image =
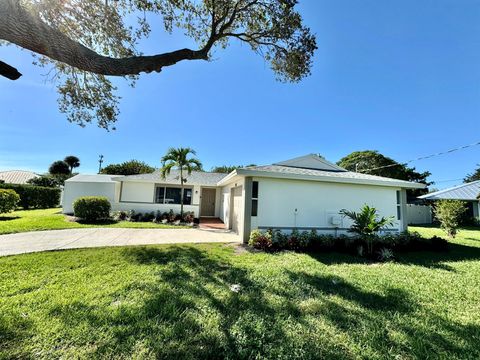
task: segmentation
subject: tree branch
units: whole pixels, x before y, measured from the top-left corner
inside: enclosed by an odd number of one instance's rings
[[[58,30],[48,25],[37,15],[30,12],[19,4],[19,0],[0,0],[0,38],[24,48],[85,71],[103,75],[115,76],[136,75],[142,72],[160,71],[163,67],[173,65],[182,60],[208,60],[208,53],[216,40],[213,36],[208,40],[205,46],[199,50],[183,49],[151,56],[136,56],[124,58],[115,58],[103,56],[71,39]]]
[[[6,77],[11,80],[16,80],[22,76],[22,74],[15,68],[1,61],[0,62],[0,75]]]

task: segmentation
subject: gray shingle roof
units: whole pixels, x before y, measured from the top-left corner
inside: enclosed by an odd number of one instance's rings
[[[435,192],[418,197],[422,199],[435,200],[445,199],[458,200],[476,200],[480,193],[480,180],[469,183],[464,184]]]
[[[423,187],[423,184],[418,184],[406,181],[395,179],[371,175],[348,171],[330,171],[311,169],[293,167],[276,165],[266,165],[264,166],[254,166],[243,168],[247,171],[256,171],[268,173],[276,173],[286,175],[294,175],[318,177],[325,179],[331,178],[333,182],[336,179],[344,180],[344,182],[357,182],[368,181],[385,184],[391,186],[395,185],[409,187]]]
[[[40,176],[30,171],[18,170],[12,170],[10,171],[4,171],[0,172],[0,180],[2,180],[6,183],[17,184],[26,184],[28,180]]]
[[[168,174],[164,180],[161,175],[160,170],[156,170],[155,172],[147,174],[132,175],[128,176],[116,177],[115,180],[120,181],[142,181],[159,183],[168,184],[178,184],[180,180],[180,171],[172,169],[169,175]],[[189,175],[185,173],[183,177],[187,179],[186,184],[189,185],[196,185],[215,186],[222,179],[229,174],[207,172],[191,171],[193,172]]]

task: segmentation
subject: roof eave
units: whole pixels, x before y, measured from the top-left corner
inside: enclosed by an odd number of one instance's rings
[[[289,174],[266,171],[262,171],[245,169],[238,169],[235,175],[260,177],[277,178],[286,179],[315,181],[354,184],[359,184],[381,186],[392,187],[406,189],[422,189],[427,188],[425,184],[402,181],[385,181],[369,179],[361,179],[345,178],[325,176],[311,175]]]

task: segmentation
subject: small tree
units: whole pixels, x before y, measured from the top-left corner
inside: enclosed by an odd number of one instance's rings
[[[71,173],[69,165],[64,161],[60,160],[59,160],[52,163],[49,168],[49,173],[53,175],[67,175]]]
[[[190,155],[196,155],[195,150],[188,148],[170,148],[165,156],[161,158],[162,164],[161,173],[164,180],[166,175],[170,173],[171,169],[175,167],[179,169],[180,173],[181,195],[181,210],[180,212],[183,220],[184,191],[184,183],[186,182],[186,178],[184,178],[184,173],[186,172],[190,175],[193,170],[201,170],[202,166],[201,162],[197,159],[192,157],[187,157]]]
[[[446,232],[448,236],[454,238],[458,232],[459,225],[462,215],[466,212],[466,207],[464,202],[457,200],[441,200],[436,203],[434,211],[435,216],[440,223],[441,228]]]
[[[371,255],[373,246],[372,246],[374,236],[381,230],[394,224],[394,217],[384,217],[378,218],[378,212],[376,208],[364,205],[359,213],[358,213],[344,209],[339,212],[344,216],[351,219],[353,223],[348,232],[354,233],[365,239],[367,243],[368,251]]]
[[[78,157],[71,155],[65,157],[64,162],[69,166],[70,172],[71,173],[72,173],[74,168],[76,168],[80,166],[80,160]]]
[[[120,164],[111,164],[103,168],[100,173],[102,174],[117,175],[125,175],[123,176],[132,175],[142,174],[149,173],[153,173],[155,170],[155,168],[150,166],[144,162],[136,160],[129,160],[131,161],[126,161]]]
[[[19,196],[14,190],[10,189],[0,189],[0,214],[5,213],[7,213],[13,211],[16,207],[21,198]]]
[[[65,180],[72,176],[70,175],[57,174],[55,175],[50,174],[46,174],[28,180],[27,183],[33,185],[45,187],[50,187],[54,188],[59,186],[64,185]]]

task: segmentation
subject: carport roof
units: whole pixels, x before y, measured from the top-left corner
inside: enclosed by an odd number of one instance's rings
[[[461,200],[470,201],[477,200],[480,193],[480,180],[468,183],[438,191],[424,195],[419,197],[420,199],[435,200],[440,200],[444,199],[453,200]]]

